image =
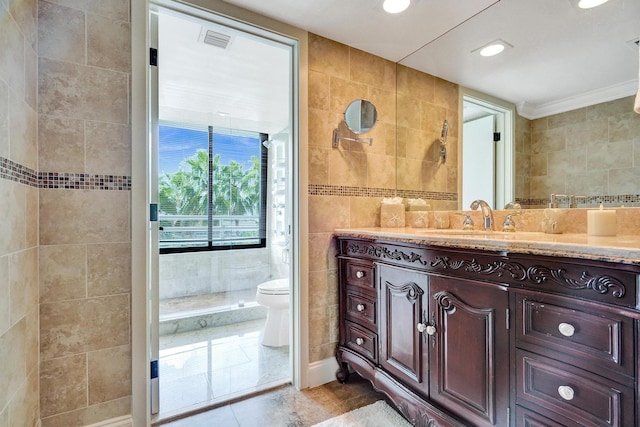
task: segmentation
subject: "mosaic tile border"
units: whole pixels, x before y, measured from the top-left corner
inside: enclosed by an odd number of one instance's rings
[[[606,206],[620,206],[624,205],[629,207],[640,205],[640,194],[636,194],[634,195],[606,195],[584,196],[584,198],[578,202],[577,207],[590,207],[599,205],[601,203]],[[522,199],[518,198],[515,200],[523,206],[540,207],[547,207],[550,201],[548,198],[530,199]],[[557,205],[561,208],[568,208],[567,202],[563,201]]]
[[[5,179],[38,188],[55,189],[81,189],[119,191],[126,191],[131,190],[131,176],[100,175],[76,173],[39,172],[0,156],[0,179]]]
[[[342,186],[315,184],[310,184],[308,188],[309,195],[332,196],[376,197],[395,197],[397,196],[407,198],[422,198],[426,200],[442,200],[457,201],[457,193],[434,192],[406,190],[398,190],[383,188],[370,188],[364,187]]]

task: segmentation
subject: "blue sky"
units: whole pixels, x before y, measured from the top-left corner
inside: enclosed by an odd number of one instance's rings
[[[199,149],[207,150],[208,142],[208,135],[206,131],[179,128],[167,126],[159,126],[159,168],[160,174],[176,172],[181,160],[191,156]],[[221,154],[221,164],[226,165],[233,159],[244,164],[246,169],[250,164],[250,160],[252,156],[260,157],[260,150],[255,138],[243,136],[220,134],[214,134],[214,154]]]

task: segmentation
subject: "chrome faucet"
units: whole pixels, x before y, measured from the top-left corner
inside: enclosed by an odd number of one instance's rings
[[[470,207],[473,211],[480,207],[483,217],[483,222],[484,230],[492,230],[493,226],[493,216],[492,209],[486,201],[482,200],[476,200],[471,203]]]

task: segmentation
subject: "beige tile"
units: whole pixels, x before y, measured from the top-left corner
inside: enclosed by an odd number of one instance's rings
[[[367,180],[367,167],[366,154],[347,150],[344,150],[342,145],[340,149],[333,149],[329,155],[329,183],[333,185],[338,185],[360,187],[366,186]]]
[[[125,397],[108,402],[87,407],[55,416],[47,417],[42,419],[41,427],[57,427],[84,426],[127,415],[131,413],[130,397]]]
[[[579,172],[591,168],[587,164],[587,155],[584,148],[577,148],[579,149],[568,150],[549,153],[547,160],[547,175],[563,175],[567,173],[567,171]]]
[[[0,427],[10,427],[9,420],[9,408],[7,407],[8,408],[4,408],[4,410],[0,411]]]
[[[546,117],[537,119],[531,121],[531,129],[530,129],[532,133],[536,132],[540,132],[546,130],[548,130],[548,122]]]
[[[383,90],[376,87],[370,87],[369,90],[368,98],[376,107],[378,115],[378,121],[395,127],[396,119],[396,94],[395,90]],[[376,126],[377,128],[380,124],[379,122]]]
[[[314,326],[309,330],[309,343],[311,347],[316,347],[329,342],[329,311],[327,306],[325,306],[309,310],[309,324]]]
[[[9,89],[6,83],[0,80],[0,157],[9,158]]]
[[[325,111],[329,111],[330,107],[330,75],[328,74],[315,71],[309,71],[308,94],[308,107],[311,109],[317,109]]]
[[[640,115],[630,110],[625,114],[620,114],[609,118],[609,142],[619,142],[631,140],[640,136]]]
[[[33,248],[14,253],[9,256],[9,275],[11,310],[11,323],[14,324],[26,315],[28,311],[38,306],[38,252],[37,248]]]
[[[439,106],[442,106],[451,110],[457,111],[459,99],[459,86],[456,84],[440,78],[435,78],[434,83],[434,103]]]
[[[595,106],[586,107],[587,113],[587,120],[595,120],[614,116],[627,114],[633,110],[634,100],[635,96],[630,96],[619,99],[594,105]]]
[[[448,187],[448,181],[449,177],[446,165],[441,164],[429,161],[422,161],[422,169],[419,178],[422,185],[422,190],[425,191],[446,192]]]
[[[87,247],[87,272],[88,274],[87,285],[88,296],[99,296],[124,293],[129,293],[131,289],[131,247],[129,243],[110,243],[106,244],[89,244]]]
[[[350,219],[349,198],[340,196],[319,196],[311,195],[309,198],[309,233],[333,232],[335,228],[344,228],[349,227]]]
[[[585,123],[587,115],[587,108],[582,108],[580,109],[574,110],[554,115],[547,117],[547,122],[549,130],[550,129],[563,127],[569,124]]]
[[[12,426],[38,426],[39,420],[39,391],[38,370],[36,369],[29,373],[26,379],[15,392],[15,395],[9,406],[9,416]]]
[[[435,100],[435,77],[433,76],[405,66],[397,65],[397,92],[404,95],[408,95],[417,100],[433,103]]]
[[[30,49],[35,50],[36,48],[37,38],[38,0],[14,0],[9,2],[9,9],[12,16],[16,21],[20,28],[25,38],[26,44]]]
[[[32,306],[29,310],[25,318],[26,322],[25,333],[25,366],[28,373],[34,370],[39,371],[39,311],[38,306]]]
[[[329,156],[330,152],[328,149],[324,149],[317,147],[309,147],[308,153],[309,163],[309,184],[320,184],[325,185],[329,184]]]
[[[30,187],[25,187],[26,199],[25,225],[26,229],[26,247],[29,248],[37,246],[39,235],[38,236],[39,228],[38,224],[39,216],[38,204],[39,196],[39,189],[34,187],[28,186]]]
[[[380,227],[380,210],[381,198],[377,197],[349,197],[350,209],[350,222],[349,227]]]
[[[587,169],[591,170],[627,168],[633,166],[633,142],[627,140],[613,143],[590,146],[587,147]]]
[[[23,96],[18,97],[12,93],[10,97],[9,116],[10,120],[9,133],[10,131],[9,158],[14,161],[33,170],[37,170],[37,115],[23,99]]]
[[[328,280],[327,276],[329,271],[324,270],[311,272],[309,274],[309,308],[314,309],[324,307],[330,304],[330,299],[337,295],[337,291],[329,289]]]
[[[309,109],[309,147],[319,147],[327,149],[332,149],[332,139],[333,131],[340,124],[343,119],[343,114],[330,112],[317,109]]]
[[[131,154],[130,130],[128,125],[122,125],[91,121],[86,121],[86,172],[92,174],[119,175],[131,175],[131,170],[130,160]]]
[[[609,193],[618,195],[621,194],[638,194],[638,183],[640,183],[640,166],[635,167],[613,169],[609,170]]]
[[[45,172],[60,172],[81,173],[85,172],[85,149],[84,120],[62,118],[40,114],[39,117],[38,136],[39,148],[39,170]]]
[[[329,338],[328,336],[329,343],[335,346],[339,339],[339,307],[338,303],[328,306],[329,316],[329,323],[328,327],[329,331]]]
[[[5,279],[9,277],[9,255],[0,257],[0,278],[2,278],[0,281],[0,337],[11,326],[10,307],[10,290],[9,281]]]
[[[36,52],[32,48],[27,46],[25,49],[25,100],[32,110],[37,111],[37,63],[38,61]]]
[[[25,92],[24,70],[25,65],[24,52],[24,39],[21,30],[11,15],[4,12],[2,20],[2,31],[0,31],[0,81],[5,81],[14,93],[19,96],[23,96]],[[1,13],[3,8],[0,8]]]
[[[88,393],[89,405],[92,405],[109,401],[131,395],[131,350],[129,345],[123,346],[100,350],[88,353]]]
[[[43,189],[40,193],[40,245],[89,243],[122,242],[129,242],[129,191]]]
[[[25,223],[25,186],[5,179],[0,179],[0,199],[2,202],[0,205],[0,224],[3,231],[0,235],[0,256],[14,252],[25,247],[26,224]]]
[[[559,128],[537,132],[533,132],[531,136],[531,154],[536,154],[554,151],[560,151],[566,149],[566,129],[564,128]]]
[[[421,108],[422,102],[408,95],[402,94],[397,94],[397,126],[402,128],[421,129]]]
[[[587,171],[575,173],[568,173],[566,177],[566,190],[565,194],[584,195],[606,195],[611,194],[609,190],[609,172],[606,170],[587,170]],[[561,191],[551,191],[548,193],[558,193]]]
[[[368,87],[365,85],[333,77],[332,76],[330,84],[330,111],[337,113],[343,114],[350,104],[354,101],[360,99],[367,98],[368,92]]]
[[[349,47],[344,45],[311,33],[309,33],[308,42],[308,60],[309,70],[322,72],[332,76],[339,77],[345,79],[349,79]]]
[[[53,246],[42,245],[39,249],[40,293],[40,303],[69,300],[83,298],[87,296],[86,284],[87,280],[87,250],[86,245],[51,245]]]
[[[129,344],[129,327],[130,323],[129,300],[129,295],[119,295],[115,296],[102,297],[62,302],[40,304],[40,317],[41,327],[40,336],[42,360],[106,348]]]
[[[114,123],[128,124],[128,76],[124,73],[92,67],[40,58],[39,63],[39,113],[83,119],[98,120]]]
[[[49,1],[49,2],[77,9],[82,11],[86,10],[86,6],[87,0],[46,0]]]
[[[538,153],[540,154],[535,154],[531,156],[531,173],[530,171],[531,176],[543,176],[547,174],[547,153]]]
[[[42,417],[47,417],[53,415],[78,409],[87,406],[87,354],[79,354],[50,360],[45,360],[41,363],[40,382],[42,390],[40,400],[41,411]]]
[[[332,233],[309,233],[309,272],[320,271],[325,271],[329,268],[331,255],[329,250],[332,246]]]
[[[349,48],[350,56],[349,60],[350,70],[350,80],[386,90],[391,90],[395,91],[395,64],[378,56],[353,48]]]
[[[40,1],[38,9],[38,48],[39,56],[55,60],[85,64],[85,54],[86,48],[85,29],[86,25],[84,12],[57,4],[51,3],[47,1]]]
[[[416,160],[409,158],[397,158],[397,188],[403,190],[420,189],[422,185],[422,166],[423,162],[420,160]]]
[[[580,147],[587,145],[596,145],[603,144],[608,142],[608,123],[607,119],[599,119],[577,124],[568,124],[566,127],[566,143],[568,149]]]
[[[531,198],[548,198],[551,193],[567,194],[566,191],[565,177],[564,176],[548,176],[540,177],[532,176],[530,182],[530,186]],[[581,193],[572,193],[575,194],[583,194]]]
[[[384,155],[367,155],[367,186],[371,188],[380,188],[395,189],[395,180],[396,176],[395,169],[396,161],[395,157]]]
[[[86,7],[88,11],[110,18],[128,22],[130,21],[129,14],[129,6],[130,0],[86,0]]]
[[[25,348],[26,326],[26,319],[23,318],[6,332],[0,336],[0,366],[12,368],[8,369],[0,369],[0,384],[3,384],[0,388],[0,407],[5,407],[16,391],[16,390],[24,381],[26,377],[26,359]]]
[[[131,68],[130,59],[130,50],[131,38],[130,23],[119,20],[115,20],[97,15],[89,14],[87,17],[87,64],[99,67],[121,71],[125,72],[129,72]]]

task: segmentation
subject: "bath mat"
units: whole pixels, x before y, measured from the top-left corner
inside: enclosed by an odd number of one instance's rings
[[[317,424],[312,427],[379,427],[383,426],[388,427],[411,427],[411,424],[406,420],[383,400],[378,401],[365,407],[359,408],[349,412]]]

